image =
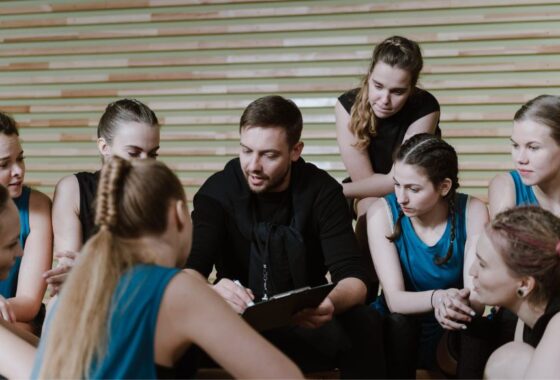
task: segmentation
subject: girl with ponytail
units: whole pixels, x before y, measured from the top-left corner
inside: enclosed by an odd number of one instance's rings
[[[93,172],[79,172],[62,178],[57,184],[54,193],[52,211],[52,226],[54,234],[54,253],[58,260],[57,266],[42,275],[51,287],[51,295],[56,294],[64,282],[68,273],[74,262],[76,255],[85,243],[96,231],[94,220],[95,209],[94,205],[99,178],[99,171]],[[97,129],[97,146],[103,161],[114,155],[128,159],[136,158],[143,159],[149,158],[153,159],[157,158],[160,145],[160,125],[156,114],[145,104],[135,99],[121,99],[108,105],[99,121]]]
[[[486,208],[482,201],[458,192],[458,159],[454,148],[438,137],[428,134],[419,134],[412,137],[401,146],[396,156],[393,175],[394,192],[379,200],[367,211],[368,237],[373,261],[383,289],[383,295],[371,306],[386,316],[385,329],[387,364],[391,377],[400,378],[414,378],[416,368],[434,369],[435,365],[435,349],[444,329],[451,330],[464,330],[479,306],[470,303],[470,280],[466,272],[475,255],[472,249],[488,218]]]
[[[97,196],[95,224],[100,228],[86,243],[61,292],[59,300],[51,314],[46,336],[42,339],[32,378],[153,378],[171,375],[167,373],[191,344],[197,344],[235,377],[300,377],[300,373],[294,365],[248,326],[205,283],[177,269],[184,265],[191,247],[192,226],[183,188],[179,180],[164,164],[151,160],[125,160],[115,156],[105,164],[100,174]]]
[[[469,271],[473,277],[474,295],[485,304],[502,306],[517,315],[519,319],[514,342],[507,343],[493,353],[487,363],[484,378],[557,378],[560,373],[560,347],[558,343],[560,335],[560,219],[550,212],[535,206],[522,206],[499,213],[487,226],[478,244],[476,259]]]

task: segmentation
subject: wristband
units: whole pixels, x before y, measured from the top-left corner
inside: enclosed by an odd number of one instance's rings
[[[431,295],[430,300],[431,305],[432,309],[435,309],[433,302],[433,298],[435,293],[437,290],[438,289],[434,289]]]

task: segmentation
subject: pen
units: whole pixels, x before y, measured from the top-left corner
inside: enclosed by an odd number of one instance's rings
[[[235,280],[232,282],[238,286],[243,289],[245,289],[245,287],[241,284],[239,280]],[[254,302],[253,301],[249,301],[248,303],[247,301],[247,306],[250,307],[250,306],[254,306]]]

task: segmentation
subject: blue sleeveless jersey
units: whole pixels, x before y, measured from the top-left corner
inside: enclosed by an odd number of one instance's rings
[[[20,229],[20,234],[19,239],[22,249],[24,248],[26,240],[30,232],[29,223],[29,201],[31,190],[28,186],[23,186],[21,195],[17,198],[13,199],[19,211]],[[10,271],[7,279],[0,281],[0,294],[5,298],[10,298],[16,295],[19,271],[20,270],[22,256],[17,256],[15,262]]]
[[[455,240],[453,244],[453,254],[449,261],[439,266],[433,261],[439,257],[445,257],[450,243],[451,233],[451,217],[448,217],[447,225],[441,238],[433,247],[424,243],[417,235],[409,217],[403,216],[401,220],[401,234],[394,242],[398,253],[405,285],[406,291],[423,291],[435,289],[462,288],[463,284],[464,250],[467,236],[466,227],[466,214],[468,194],[457,193],[455,201]],[[444,331],[432,314],[418,315],[421,326],[421,331],[418,354],[418,368],[435,368],[435,354],[438,342]],[[385,199],[390,209],[393,226],[396,222],[400,211],[395,194],[386,195]],[[390,313],[383,294],[370,306],[384,316]]]
[[[509,172],[513,180],[515,187],[516,202],[516,206],[525,205],[534,205],[539,206],[538,201],[533,191],[532,186],[525,185],[522,181],[521,177],[517,171],[515,170]]]
[[[154,346],[157,320],[161,302],[166,288],[171,279],[178,273],[180,269],[141,264],[136,266],[124,274],[119,281],[113,296],[110,310],[108,328],[108,346],[103,357],[94,359],[87,378],[95,379],[157,379]],[[32,378],[37,378],[44,353],[46,337],[42,338],[33,370]],[[50,315],[46,324],[50,322]]]

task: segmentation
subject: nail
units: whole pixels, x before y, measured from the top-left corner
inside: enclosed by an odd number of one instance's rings
[[[464,331],[465,329],[466,331],[467,327],[466,325],[462,325],[461,327]]]

